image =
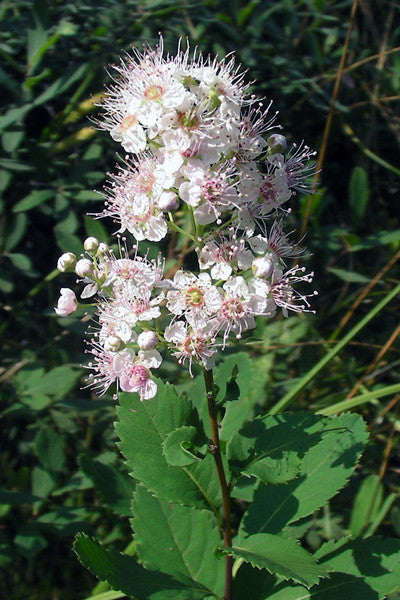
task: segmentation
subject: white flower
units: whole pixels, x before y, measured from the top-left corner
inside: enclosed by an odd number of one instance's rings
[[[240,338],[243,331],[256,327],[254,317],[258,315],[270,315],[274,312],[271,309],[271,304],[268,299],[269,286],[264,282],[253,278],[248,285],[242,276],[237,276],[226,282],[223,287],[225,293],[223,301],[217,314],[212,321],[212,327],[214,334],[223,333],[223,348],[225,347],[227,340],[231,332],[236,332],[236,337]]]
[[[186,360],[189,362],[189,371],[192,375],[192,364],[193,360],[202,363],[204,367],[208,370],[212,369],[215,365],[213,357],[216,351],[215,342],[209,329],[205,328],[194,329],[186,323],[182,321],[177,321],[166,327],[164,337],[166,341],[175,343],[176,349],[172,354],[177,357],[179,363],[184,364]]]
[[[122,146],[126,152],[139,153],[144,151],[147,143],[145,131],[139,123],[136,115],[129,114],[123,115],[122,113],[117,122],[110,130],[111,137],[116,141],[121,143]]]
[[[298,244],[290,240],[290,234],[286,234],[283,229],[281,220],[275,219],[268,233],[265,226],[264,235],[258,235],[249,239],[249,244],[254,252],[259,255],[263,255],[267,254],[276,264],[284,264],[283,258],[292,258],[300,256],[305,251]]]
[[[213,279],[218,280],[227,280],[231,275],[233,270],[246,270],[250,268],[253,256],[251,252],[245,248],[245,239],[238,239],[237,235],[231,228],[226,235],[219,235],[218,244],[214,240],[207,241],[199,253],[199,265],[202,270],[212,267],[210,272]]]
[[[152,241],[159,241],[167,234],[167,225],[157,200],[174,184],[174,175],[167,172],[163,165],[155,158],[145,157],[136,163],[129,163],[127,168],[121,169],[107,189],[106,206],[100,216],[109,216],[121,224],[119,232],[130,231],[138,241],[145,239]]]
[[[220,291],[217,287],[213,286],[211,278],[207,273],[201,273],[197,278],[194,274],[178,271],[174,277],[173,285],[174,289],[167,292],[167,307],[170,312],[177,316],[184,315],[189,322],[202,326],[207,320],[209,316],[215,314],[221,305],[222,300]]]
[[[218,220],[222,212],[226,211],[234,207],[237,201],[235,170],[232,165],[225,164],[224,168],[210,169],[198,160],[196,164],[192,161],[190,167],[182,168],[181,172],[185,174],[189,179],[181,184],[179,188],[179,194],[183,201],[196,208],[194,212],[194,216],[199,224],[205,225]]]
[[[113,257],[109,265],[108,275],[105,284],[113,286],[114,290],[118,290],[128,283],[134,288],[147,288],[151,289],[156,286],[162,275],[162,269],[160,265],[154,262],[151,262],[141,257],[135,252],[134,258],[121,258],[117,259]]]

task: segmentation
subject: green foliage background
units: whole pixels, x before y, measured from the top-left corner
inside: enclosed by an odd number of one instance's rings
[[[289,141],[304,141],[325,155],[316,196],[293,201],[292,225],[297,231],[307,224],[305,244],[311,250],[307,265],[316,271],[316,315],[259,323],[255,338],[248,339],[241,377],[252,376],[254,395],[229,404],[231,436],[250,414],[272,411],[283,396],[292,409],[325,410],[352,394],[370,427],[371,440],[360,467],[346,489],[328,507],[315,513],[304,544],[313,549],[350,531],[355,535],[378,532],[400,535],[398,420],[397,404],[400,357],[398,338],[399,307],[394,297],[337,354],[328,354],[346,334],[392,292],[399,281],[400,228],[398,218],[400,123],[400,56],[399,52],[400,8],[396,2],[363,0],[357,8],[349,37],[347,56],[338,95],[332,107],[334,85],[349,26],[353,2],[320,0],[183,1],[113,0],[70,2],[55,0],[4,0],[0,7],[0,79],[2,106],[0,121],[0,252],[1,343],[0,591],[12,600],[52,598],[70,600],[88,596],[96,582],[79,564],[71,550],[73,534],[81,530],[122,549],[131,542],[125,497],[134,485],[122,466],[115,445],[115,402],[110,394],[98,400],[84,385],[84,332],[88,324],[84,314],[61,320],[52,312],[61,286],[71,284],[71,278],[54,277],[57,258],[64,251],[82,252],[82,239],[89,234],[108,242],[114,225],[86,216],[100,209],[98,191],[117,160],[114,142],[90,124],[97,111],[94,103],[110,78],[106,67],[132,45],[156,44],[161,30],[167,51],[174,53],[179,36],[213,56],[233,51],[253,82],[253,93],[271,100]],[[165,362],[161,376],[187,389],[202,385],[178,371],[173,362]],[[220,394],[230,395],[236,383],[229,360],[221,368],[221,381],[229,381]],[[322,138],[329,114],[333,119],[326,145]],[[323,369],[314,368],[328,356]],[[356,398],[371,391],[365,401]]]

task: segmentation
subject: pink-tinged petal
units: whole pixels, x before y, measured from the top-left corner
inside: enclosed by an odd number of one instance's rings
[[[78,305],[75,293],[71,289],[67,288],[61,288],[60,292],[60,296],[58,300],[57,307],[54,309],[58,316],[67,316],[71,314],[76,310]]]

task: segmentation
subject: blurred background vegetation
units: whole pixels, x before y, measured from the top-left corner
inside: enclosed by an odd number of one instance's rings
[[[265,394],[256,409],[261,412],[273,408],[283,398],[290,409],[322,410],[347,399],[362,412],[369,425],[372,440],[352,481],[330,506],[315,515],[303,543],[313,549],[331,537],[377,531],[390,536],[400,536],[398,388],[400,365],[398,297],[384,303],[399,283],[400,230],[398,209],[400,180],[400,5],[395,1],[263,0],[176,0],[83,0],[79,2],[62,0],[3,0],[0,7],[0,79],[2,106],[0,121],[0,242],[1,422],[0,485],[0,595],[11,600],[41,599],[80,600],[101,589],[79,563],[71,550],[73,533],[84,530],[122,549],[131,541],[126,507],[120,498],[132,485],[118,457],[113,426],[115,402],[110,394],[99,399],[84,387],[84,314],[61,320],[53,312],[60,286],[73,284],[70,277],[53,277],[58,256],[64,251],[82,252],[82,241],[88,234],[109,242],[113,224],[89,218],[102,206],[94,189],[102,189],[107,171],[114,168],[117,147],[109,136],[90,125],[97,110],[94,103],[110,80],[107,67],[132,46],[155,45],[162,31],[167,51],[174,53],[180,36],[211,55],[234,52],[253,83],[253,92],[273,102],[289,141],[304,141],[319,152],[319,187],[315,196],[293,199],[292,228],[305,233],[309,268],[314,270],[319,296],[313,301],[317,314],[258,324],[258,340],[247,347],[266,374]],[[188,386],[172,362],[165,363],[164,376]],[[333,351],[344,340],[340,352]]]

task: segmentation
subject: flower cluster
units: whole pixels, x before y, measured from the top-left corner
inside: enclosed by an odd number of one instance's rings
[[[117,255],[107,246],[92,238],[85,240],[85,255],[78,260],[70,252],[61,256],[57,267],[62,271],[73,270],[85,284],[81,298],[97,295],[98,328],[90,343],[92,383],[102,391],[115,381],[121,390],[138,392],[143,400],[154,396],[157,389],[150,370],[160,366],[162,357],[159,351],[168,350],[182,363],[187,362],[191,371],[193,361],[211,370],[218,347],[224,349],[232,335],[239,339],[244,331],[254,328],[256,316],[272,317],[280,306],[286,316],[288,310],[299,312],[309,309],[308,295],[300,294],[292,285],[313,280],[301,267],[287,268],[287,261],[301,256],[302,250],[283,229],[283,220],[288,213],[287,203],[296,192],[310,192],[310,176],[313,172],[312,151],[303,144],[289,147],[277,124],[256,98],[248,94],[248,86],[232,57],[213,59],[178,48],[177,56],[164,55],[162,40],[156,50],[135,51],[116,67],[117,76],[102,102],[104,113],[98,123],[127,152],[123,164],[109,180],[104,192],[104,209],[97,217],[111,217],[118,226],[118,235],[128,232],[138,241],[160,242],[170,231],[185,236],[196,254],[199,267],[196,274],[179,266],[172,277],[165,276],[162,258],[151,261],[139,255],[135,241],[129,250],[125,237]],[[56,312],[61,316],[71,314],[78,304],[73,291],[63,288]]]

